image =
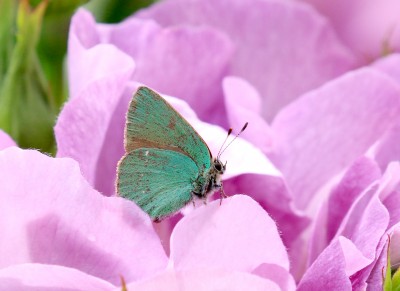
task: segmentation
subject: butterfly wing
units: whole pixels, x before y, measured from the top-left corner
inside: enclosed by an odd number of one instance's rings
[[[133,150],[140,148],[160,148],[178,151],[191,157],[200,169],[205,169],[210,167],[211,163],[211,154],[208,147],[204,141],[189,123],[164,100],[160,95],[146,87],[140,87],[135,94],[129,106],[125,131],[125,151],[128,153]]]
[[[176,212],[192,200],[192,196],[191,192],[193,188],[192,182],[195,180],[198,174],[198,168],[194,161],[184,154],[174,151],[162,149],[148,148],[139,148],[128,153],[123,157],[118,166],[117,177],[117,187],[119,191],[119,195],[128,199],[132,200],[144,210],[154,220],[159,220]]]

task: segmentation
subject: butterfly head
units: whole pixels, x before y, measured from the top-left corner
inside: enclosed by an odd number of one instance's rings
[[[215,172],[221,175],[225,172],[226,168],[226,163],[224,164],[217,158],[215,158],[213,162],[213,167]]]

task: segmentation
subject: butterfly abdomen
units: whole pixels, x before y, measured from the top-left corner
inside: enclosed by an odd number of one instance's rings
[[[218,170],[213,167],[212,167],[208,169],[207,169],[194,181],[193,185],[194,185],[192,193],[199,198],[204,199],[206,199],[208,195],[213,193],[216,190],[221,188],[221,176],[223,172]]]

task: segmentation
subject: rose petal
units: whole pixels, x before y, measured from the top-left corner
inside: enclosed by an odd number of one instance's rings
[[[241,136],[254,144],[264,152],[266,152],[270,149],[272,142],[271,130],[261,115],[261,103],[262,101],[260,96],[254,87],[249,83],[243,79],[236,77],[226,77],[223,82],[223,86],[225,97],[225,102],[229,123],[231,127],[240,130],[246,122],[250,123]]]
[[[61,266],[54,265],[32,264],[22,264],[20,265],[14,265],[7,268],[0,269],[0,289],[9,291],[16,290],[16,291],[23,290],[78,290],[112,290],[116,287],[106,281],[100,279],[89,275],[78,270]]]
[[[400,88],[388,77],[371,69],[362,69],[337,79],[319,89],[307,94],[281,111],[272,125],[275,136],[275,151],[272,159],[283,173],[290,188],[296,191],[294,197],[296,205],[301,209],[306,208],[315,192],[320,187],[334,175],[348,166],[355,159],[363,154],[385,131],[395,124],[400,122]]]
[[[354,201],[371,183],[377,180],[381,177],[380,169],[374,161],[366,157],[362,157],[354,161],[354,162],[347,171],[337,186],[332,190],[328,202],[327,216],[328,214],[327,231],[327,238],[329,242],[334,236],[341,222]]]
[[[68,43],[68,70],[69,80],[70,98],[74,98],[80,95],[81,91],[94,82],[109,82],[114,79],[117,80],[131,77],[134,67],[134,63],[132,59],[114,46],[106,44],[99,44],[98,34],[95,27],[96,23],[91,14],[81,9],[72,17]]]
[[[387,243],[383,249],[378,248],[375,261],[372,266],[373,268],[369,272],[365,272],[369,275],[366,280],[359,280],[364,277],[362,276],[363,271],[369,269],[368,267],[356,274],[351,278],[352,282],[353,290],[364,290],[367,286],[368,290],[381,290],[383,285],[383,270],[385,270],[387,263]],[[382,237],[387,241],[389,239],[386,237]]]
[[[101,166],[103,162],[100,157],[106,142],[107,134],[107,130],[114,130],[116,127],[110,128],[110,123],[115,109],[120,101],[121,95],[123,91],[130,74],[128,71],[124,75],[116,76],[112,76],[107,80],[103,79],[92,83],[74,99],[69,101],[64,107],[60,114],[55,128],[55,132],[58,148],[57,157],[69,157],[73,158],[80,163],[83,173],[90,183],[105,194],[109,195],[113,193],[113,188],[101,189],[96,185],[97,181],[101,181],[104,176],[100,173],[104,170]],[[112,183],[112,176],[107,178]],[[119,140],[120,148],[123,141]],[[113,166],[115,170],[115,164]]]
[[[71,19],[70,32],[69,37],[72,37],[74,42],[80,43],[84,48],[88,49],[100,43],[101,38],[96,29],[96,23],[94,18],[91,13],[82,8],[80,8]]]
[[[186,100],[195,109],[201,119],[209,121],[216,120],[217,123],[223,124],[224,120],[220,120],[225,116],[222,100],[222,89],[220,85],[223,75],[227,69],[227,66],[232,54],[232,46],[229,40],[219,33],[212,29],[206,28],[195,29],[181,28],[163,29],[137,58],[138,68],[134,78],[139,81],[161,92]],[[179,86],[175,85],[179,81]]]
[[[357,209],[363,208],[363,203],[368,200],[368,196],[374,195],[369,203],[372,207],[366,207],[365,214],[370,216],[372,221],[368,222],[368,218],[364,219],[357,217],[362,221],[361,225],[370,223],[371,229],[357,231],[353,234],[352,239],[366,256],[375,259],[374,263],[365,268],[352,277],[352,284],[354,288],[364,289],[367,285],[372,287],[382,285],[382,269],[386,264],[386,248],[388,241],[387,235],[392,235],[394,244],[397,239],[395,235],[398,224],[392,220],[396,218],[398,206],[386,204],[394,201],[393,199],[397,200],[394,193],[400,184],[400,164],[397,162],[390,164],[380,180],[371,191],[365,193],[354,206],[349,217],[353,216],[346,225],[356,225],[356,217],[361,215],[357,213]],[[395,251],[393,254],[393,265],[398,257]],[[379,201],[378,197],[383,201],[384,205]],[[387,209],[383,206],[389,206]],[[386,235],[382,234],[383,231]]]
[[[385,134],[380,141],[376,148],[374,153],[374,157],[377,162],[382,170],[386,170],[390,162],[393,161],[400,160],[400,142],[399,144],[400,136],[400,124],[396,124],[389,130]]]
[[[397,162],[396,165],[391,165],[381,178],[368,186],[361,194],[357,196],[341,223],[336,235],[338,237],[344,236],[351,240],[364,257],[370,260],[371,263],[351,277],[353,287],[362,289],[369,285],[369,280],[379,281],[382,279],[377,279],[377,267],[384,265],[383,258],[378,263],[377,258],[379,257],[386,242],[385,234],[389,226],[389,215],[388,211],[382,203],[380,199],[391,199],[393,191],[399,184],[399,179],[396,177],[400,175],[400,166]],[[315,248],[311,250],[310,262],[318,253]],[[314,245],[318,245],[321,237],[313,236]],[[323,249],[323,244],[319,249]]]
[[[183,218],[176,226],[171,237],[171,248],[170,261],[176,270],[193,269],[214,267],[226,270],[250,272],[262,263],[276,264],[288,270],[289,262],[287,254],[274,222],[256,202],[247,196],[236,195],[223,201],[222,205],[217,201],[211,202],[205,207],[200,207]]]
[[[350,239],[364,255],[366,257],[371,259],[371,260],[375,258],[375,252],[379,242],[388,227],[389,219],[389,215],[387,210],[379,199],[377,192],[377,187],[372,187],[366,189],[354,203],[348,213],[338,230],[338,234],[346,237]]]
[[[327,226],[328,214],[328,204],[323,202],[319,209],[317,214],[313,220],[312,228],[311,232],[310,239],[307,250],[308,252],[306,261],[308,266],[312,264],[320,254],[329,244],[332,238],[328,240],[328,236],[327,234],[328,230],[326,226]]]
[[[122,135],[119,146],[106,147],[110,132],[118,132],[118,128],[109,128],[112,124],[112,116],[126,85],[134,70],[134,62],[130,57],[115,47],[107,44],[100,44],[100,35],[96,29],[95,22],[91,14],[82,9],[73,16],[69,38],[69,66],[71,101],[65,106],[60,114],[55,130],[58,148],[57,157],[71,157],[80,162],[83,173],[93,186],[106,195],[114,194],[115,165],[122,154]],[[114,173],[110,176],[109,167],[103,165],[111,164]],[[117,151],[117,157],[115,157],[114,151]],[[103,181],[109,181],[108,185]]]
[[[309,263],[314,261],[318,256],[326,247],[336,234],[343,220],[354,202],[373,182],[378,180],[381,176],[379,168],[373,160],[365,157],[359,157],[349,168],[344,174],[340,181],[332,190],[327,201],[322,204],[318,214],[314,220],[313,233],[312,231],[308,260]]]
[[[7,238],[0,241],[3,254],[0,258],[0,268],[16,264],[33,262],[34,263],[55,264],[74,268],[116,284],[120,281],[119,275],[130,281],[138,279],[163,269],[166,264],[166,257],[158,239],[152,228],[149,218],[132,202],[117,197],[105,197],[91,188],[81,175],[80,170],[76,162],[71,159],[54,159],[34,151],[24,151],[14,147],[0,151],[0,182],[1,186],[0,237]]]
[[[251,274],[238,272],[230,272],[219,270],[202,269],[200,270],[192,271],[166,272],[149,279],[127,285],[127,290],[159,291],[157,290],[190,290],[197,291],[220,290],[228,290],[232,291],[251,290],[257,291],[272,290],[281,290],[278,285],[271,281]],[[291,291],[295,289],[287,289]]]
[[[349,276],[368,265],[371,261],[362,254],[351,241],[344,237],[338,237],[338,239],[334,241],[326,248],[312,265],[308,269],[298,285],[298,290],[317,290],[321,289],[330,290],[351,290],[351,284]]]
[[[147,46],[151,45],[152,39],[160,33],[162,29],[154,20],[147,20],[137,19],[130,17],[117,24],[97,24],[96,28],[102,39],[105,43],[109,43],[114,45],[126,53],[134,59],[137,60],[141,53],[143,53]]]
[[[352,285],[355,290],[361,290],[367,287],[372,289],[369,290],[377,290],[382,287],[382,283],[383,275],[382,271],[385,270],[387,264],[387,260],[389,241],[390,239],[390,249],[389,253],[390,255],[391,265],[396,268],[399,264],[400,253],[398,249],[398,246],[400,242],[400,237],[399,233],[400,225],[399,223],[389,228],[386,233],[381,239],[377,248],[375,256],[376,258],[373,264],[370,265],[359,272],[352,276]]]
[[[396,82],[400,83],[400,54],[392,54],[384,58],[379,59],[374,63],[370,66],[375,69],[376,69],[381,72],[386,74],[394,79]]]
[[[204,27],[196,29],[183,27],[176,27],[165,29],[158,26],[152,21],[131,18],[113,27],[109,41],[131,55],[137,65],[133,80],[140,82],[162,93],[167,94],[186,100],[191,106],[195,108],[199,116],[204,120],[210,121],[210,119],[224,125],[224,108],[222,102],[222,89],[220,85],[232,55],[233,47],[229,39],[219,32],[213,29]]]
[[[389,164],[387,168],[379,182],[379,187],[377,191],[378,194],[381,201],[383,201],[394,191],[398,190],[400,188],[398,188],[400,184],[400,164],[398,161],[394,161]]]
[[[291,249],[292,245],[298,237],[305,229],[309,225],[310,219],[305,216],[302,212],[297,210],[293,204],[293,199],[290,192],[288,190],[282,177],[278,175],[255,175],[243,174],[232,179],[230,179],[224,182],[224,189],[227,194],[236,193],[245,193],[257,201],[268,213],[275,221],[282,235],[282,239],[287,247]]]
[[[205,26],[210,26],[223,32],[232,40],[236,47],[229,74],[245,78],[254,85],[263,97],[263,116],[269,121],[284,106],[301,94],[320,85],[326,81],[341,74],[354,67],[355,63],[352,55],[337,39],[328,23],[313,10],[306,6],[294,1],[276,1],[254,0],[248,1],[234,0],[225,0],[215,1],[211,0],[191,1],[176,0],[160,2],[138,13],[137,17],[154,19],[164,26],[184,25]],[[238,30],[238,23],[242,24]]]
[[[288,250],[291,261],[291,268],[292,274],[302,274],[305,259],[306,247],[305,241],[300,238],[300,236],[310,223],[310,219],[303,213],[295,208],[293,204],[293,200],[291,194],[288,190],[282,177],[270,175],[254,175],[244,174],[228,180],[224,182],[224,191],[229,195],[233,193],[245,193],[257,201],[268,213],[276,223],[282,237],[284,243]],[[302,251],[304,248],[304,254]]]
[[[390,217],[388,228],[390,228],[397,224],[400,220],[400,191],[394,191],[390,194],[389,194],[383,202],[384,205],[387,209],[389,213]]]
[[[374,262],[356,273],[351,277],[352,285],[354,290],[365,290],[368,286],[368,290],[378,290],[377,286],[383,287],[382,286],[383,271],[386,267],[387,261],[387,250],[389,237],[387,232],[381,239],[376,249]]]
[[[283,268],[274,264],[262,264],[253,271],[253,274],[255,274],[264,278],[269,279],[274,282],[278,284],[280,288],[280,290],[296,290],[296,284],[291,274],[289,273]]]
[[[16,146],[16,144],[12,138],[6,133],[0,129],[0,150],[7,148],[7,147]]]
[[[367,62],[374,58],[381,56],[385,53],[398,50],[400,49],[400,31],[399,27],[400,21],[399,15],[400,7],[399,1],[393,0],[388,0],[384,2],[370,1],[361,0],[355,1],[333,1],[335,2],[320,0],[305,0],[316,7],[320,12],[329,18],[338,34],[349,47],[358,54],[360,60]]]
[[[70,100],[81,95],[82,91],[95,82],[99,83],[103,82],[107,83],[118,82],[122,82],[119,80],[127,80],[131,75],[134,69],[134,64],[133,60],[113,46],[109,45],[103,44],[94,47],[88,50],[83,50],[80,52],[71,53],[71,59],[69,63],[69,80],[71,80],[70,91]]]

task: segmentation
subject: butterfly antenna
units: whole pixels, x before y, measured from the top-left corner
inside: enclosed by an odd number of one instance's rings
[[[218,159],[222,154],[232,143],[235,139],[239,137],[242,132],[247,128],[248,124],[248,122],[246,122],[240,131],[228,144],[221,152],[221,149],[218,155]],[[231,133],[231,128],[230,131]],[[229,134],[228,135],[229,137]]]
[[[226,138],[221,146],[219,151],[217,155],[217,158],[221,157],[220,156],[221,151],[224,145],[228,139],[228,138],[232,132],[232,128],[229,129],[229,130]]]

